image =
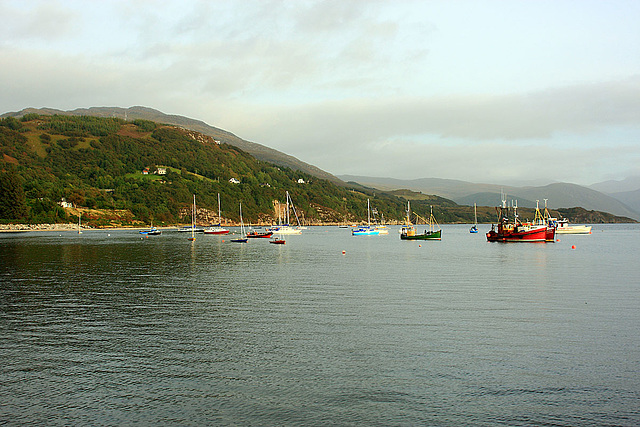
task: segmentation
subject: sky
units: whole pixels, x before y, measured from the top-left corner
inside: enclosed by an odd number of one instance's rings
[[[635,0],[468,1],[444,0],[403,1],[347,0],[310,1],[224,0],[215,1],[88,0],[0,0],[0,114],[33,106],[67,110],[97,106],[127,107],[144,106],[196,119],[231,132],[244,139],[274,148],[336,175],[350,174],[404,179],[441,178],[508,185],[531,183],[569,182],[583,185],[640,175],[640,4]]]

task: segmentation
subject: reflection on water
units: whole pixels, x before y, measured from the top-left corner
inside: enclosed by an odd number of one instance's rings
[[[5,362],[0,373],[0,419],[9,424],[200,424],[477,425],[632,425],[640,423],[637,401],[640,384],[636,371],[639,365],[640,285],[635,269],[640,231],[637,225],[595,227],[592,236],[565,236],[556,244],[487,244],[482,233],[470,236],[467,226],[444,226],[442,242],[401,242],[395,229],[387,236],[351,236],[348,229],[313,227],[300,236],[287,236],[287,245],[273,245],[258,239],[243,245],[228,242],[229,236],[199,236],[193,243],[177,232],[142,238],[134,232],[36,233],[0,237],[0,346]]]

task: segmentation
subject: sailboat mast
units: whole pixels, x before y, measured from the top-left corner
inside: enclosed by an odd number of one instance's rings
[[[221,208],[220,199],[220,195],[218,192],[218,212],[219,216],[218,217],[219,221],[219,225],[221,225]]]
[[[286,193],[286,225],[290,225],[290,221],[289,204],[289,194],[287,190]]]
[[[368,222],[369,227],[370,225],[370,201],[368,198],[367,202],[367,206]]]
[[[477,216],[476,203],[474,203],[474,222],[477,227]]]
[[[192,219],[192,231],[191,229],[192,240],[195,240],[195,228],[196,208],[195,195],[194,193],[193,200]]]

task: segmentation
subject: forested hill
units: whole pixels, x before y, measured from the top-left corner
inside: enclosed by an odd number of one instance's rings
[[[2,114],[0,117],[11,117],[20,118],[28,114],[84,116],[93,116],[107,118],[118,118],[132,120],[142,119],[181,127],[202,133],[222,142],[238,148],[250,154],[257,159],[310,174],[315,177],[329,180],[339,184],[344,184],[341,180],[329,173],[289,155],[263,145],[245,140],[228,131],[212,126],[202,121],[179,115],[167,114],[152,108],[140,106],[128,107],[130,108],[112,107],[98,107],[82,108],[66,111],[48,108],[27,108],[20,111]]]
[[[153,222],[159,226],[187,222],[190,204],[195,193],[197,202],[199,221],[206,224],[217,211],[217,193],[221,196],[224,219],[237,220],[240,201],[245,221],[269,223],[277,222],[276,200],[285,203],[285,192],[289,191],[301,219],[308,223],[360,221],[367,218],[367,198],[371,198],[372,205],[388,220],[403,220],[405,200],[392,195],[360,188],[356,191],[304,173],[257,160],[241,150],[194,131],[144,120],[127,121],[115,118],[27,114],[19,120],[9,116],[0,120],[0,147],[2,154],[0,165],[0,220],[7,222],[51,223],[75,220],[57,203],[63,199],[85,210],[83,221],[95,225],[128,225]],[[414,207],[424,213],[428,208],[424,201]],[[464,220],[471,218],[469,212],[463,212]],[[94,214],[85,213],[88,208],[96,210]]]

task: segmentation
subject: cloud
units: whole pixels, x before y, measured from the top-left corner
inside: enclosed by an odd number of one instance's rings
[[[563,3],[560,14],[550,14],[558,6],[493,3],[466,3],[463,11],[448,2],[322,1],[222,1],[152,2],[0,2],[0,73],[0,101],[5,112],[35,105],[69,109],[99,105],[145,105],[171,113],[197,118],[336,173],[356,173],[357,168],[386,170],[412,178],[422,177],[424,159],[436,152],[446,174],[467,173],[476,159],[507,148],[529,152],[532,165],[512,159],[513,173],[537,174],[540,153],[582,149],[575,157],[589,163],[588,154],[608,158],[639,144],[640,84],[637,58],[629,54],[640,34],[637,23],[638,6],[626,10],[595,2],[591,9]],[[604,162],[613,170],[630,170],[634,151],[630,150],[616,162]],[[356,162],[331,153],[374,154],[364,161]],[[552,160],[554,176],[567,169],[559,159]],[[578,9],[581,13],[580,23],[566,18]],[[571,164],[577,176],[582,174],[578,161]],[[417,153],[405,160],[404,152]]]
[[[14,40],[30,40],[49,41],[71,37],[74,30],[78,29],[78,15],[66,5],[56,1],[37,3],[21,2],[15,5],[8,3],[0,3],[0,35],[5,43]]]
[[[498,140],[515,141],[537,139],[547,139],[558,133],[587,133],[613,126],[640,126],[640,76],[624,80],[571,86],[530,93],[502,95],[458,95],[434,97],[397,97],[339,100],[311,104],[275,106],[267,110],[252,110],[251,134],[269,135],[271,141],[283,141],[279,144],[291,149],[301,140],[315,143],[346,138],[351,144],[364,145],[399,136],[421,136],[445,139],[464,139],[471,145],[475,141]],[[244,128],[240,123],[232,123],[235,128]]]

